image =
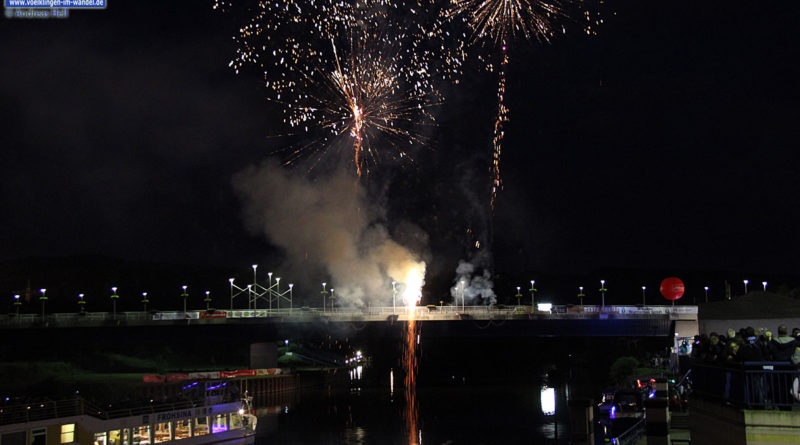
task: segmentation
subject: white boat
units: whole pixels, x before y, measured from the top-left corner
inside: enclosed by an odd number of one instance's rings
[[[188,445],[213,444],[253,444],[255,439],[256,417],[252,414],[247,400],[213,404],[200,404],[188,402],[120,409],[110,411],[98,409],[82,399],[0,407],[0,445],[47,445],[58,444],[103,445],[145,445],[161,443],[176,443]]]

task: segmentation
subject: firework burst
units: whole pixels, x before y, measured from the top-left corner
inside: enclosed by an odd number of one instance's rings
[[[499,57],[497,92],[498,106],[493,128],[492,149],[492,164],[490,168],[492,179],[490,206],[493,210],[497,194],[502,187],[500,167],[502,144],[505,135],[504,126],[509,119],[508,115],[509,109],[505,103],[507,67],[510,59],[507,45],[516,38],[534,39],[548,43],[557,31],[566,32],[563,22],[582,16],[585,20],[582,27],[587,34],[593,34],[596,27],[601,21],[582,0],[573,1],[547,0],[450,0],[450,6],[443,13],[447,20],[461,21],[469,28],[470,40],[473,44],[491,42],[496,49],[490,57],[479,56],[489,71],[494,71],[495,67],[492,59]]]
[[[435,80],[453,78],[461,67],[461,55],[445,45],[446,34],[438,16],[432,13],[433,0],[415,0],[402,7],[384,0],[281,0],[260,2],[246,13],[251,17],[234,38],[237,44],[236,56],[229,64],[237,73],[246,65],[254,65],[262,69],[270,100],[280,104],[289,135],[306,135],[306,142],[287,150],[286,163],[293,163],[302,158],[317,156],[318,160],[330,153],[346,147],[359,176],[368,171],[370,165],[384,158],[408,158],[410,148],[422,145],[426,140],[421,129],[434,123],[432,108],[442,101]],[[220,4],[219,9],[229,9],[229,4]]]

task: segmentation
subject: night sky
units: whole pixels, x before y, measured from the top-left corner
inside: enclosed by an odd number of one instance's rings
[[[385,163],[365,183],[386,209],[387,225],[398,234],[409,220],[428,234],[429,273],[450,281],[457,262],[475,253],[467,229],[492,232],[495,271],[505,275],[566,274],[589,276],[604,269],[727,271],[767,278],[772,274],[797,274],[800,266],[800,182],[798,174],[800,8],[798,2],[609,1],[600,6],[604,23],[594,37],[573,30],[547,44],[518,41],[512,44],[506,101],[510,109],[501,167],[504,184],[491,225],[487,215],[491,129],[495,106],[495,75],[468,65],[463,82],[446,88],[447,101],[437,112],[438,126],[432,131],[430,148],[414,152],[414,164]],[[47,256],[100,255],[147,261],[241,267],[281,257],[264,238],[245,230],[240,202],[231,185],[233,174],[264,160],[281,147],[282,122],[256,71],[236,75],[227,65],[235,52],[232,37],[245,18],[213,11],[210,2],[136,2],[110,0],[107,11],[73,11],[66,20],[1,20],[0,122],[2,126],[0,260]]]

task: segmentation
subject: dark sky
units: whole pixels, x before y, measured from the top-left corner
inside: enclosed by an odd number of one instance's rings
[[[797,273],[800,262],[800,181],[797,174],[800,112],[797,87],[800,10],[798,2],[607,1],[601,8],[605,23],[594,37],[572,31],[547,45],[519,42],[512,45],[507,100],[511,111],[503,151],[503,187],[492,224],[496,268],[508,274],[547,273],[582,274],[605,268],[724,270],[761,273]],[[40,256],[101,254],[130,259],[220,265],[246,265],[272,254],[262,237],[248,235],[242,223],[240,204],[231,187],[231,175],[271,154],[281,125],[257,74],[235,75],[227,66],[234,50],[232,37],[244,18],[212,12],[210,2],[158,2],[110,0],[106,11],[73,12],[67,20],[7,20],[0,22],[0,121],[2,126],[0,260]],[[457,260],[468,255],[465,228],[485,229],[488,173],[495,76],[470,66],[462,84],[449,88],[430,150],[418,153],[418,163],[401,169],[387,164],[380,173],[389,219],[414,221],[430,235],[430,249],[439,273],[453,270]]]

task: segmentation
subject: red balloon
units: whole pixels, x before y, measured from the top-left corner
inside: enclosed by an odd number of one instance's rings
[[[685,289],[684,283],[680,279],[676,277],[670,277],[663,280],[660,286],[660,291],[663,296],[667,299],[673,301],[680,299],[683,296]]]

